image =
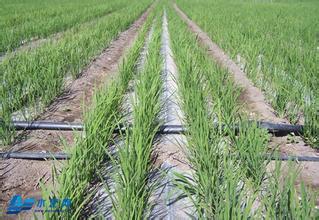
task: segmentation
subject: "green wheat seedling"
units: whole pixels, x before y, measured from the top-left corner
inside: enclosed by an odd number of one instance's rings
[[[319,103],[318,99],[319,99],[318,97],[317,100],[318,101],[308,100],[308,102],[305,106],[304,111],[306,116],[305,120],[305,138],[306,136],[308,142],[312,144],[314,147],[318,148],[319,146]]]
[[[266,172],[266,167],[270,160],[265,160],[265,156],[268,149],[267,147],[269,140],[268,136],[267,131],[258,128],[256,123],[249,123],[246,121],[242,121],[239,125],[239,129],[238,134],[232,133],[232,136],[231,136],[235,152],[233,153],[238,154],[238,159],[241,166],[244,171],[247,178],[251,178],[253,183],[255,183],[257,187],[265,180]]]
[[[282,176],[283,164],[277,161],[270,177],[263,193],[263,198],[261,202],[264,210],[262,216],[267,219],[274,219],[272,218],[281,219],[317,219],[319,216],[318,210],[315,206],[315,195],[312,195],[309,190],[308,191],[302,181],[299,189],[296,188],[295,183],[297,179],[299,172],[296,172],[296,168],[290,160],[287,165],[288,167],[287,172],[287,176]]]

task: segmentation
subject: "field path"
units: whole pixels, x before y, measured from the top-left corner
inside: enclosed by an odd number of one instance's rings
[[[245,109],[254,119],[268,121],[276,123],[289,123],[286,119],[280,118],[276,116],[275,111],[266,101],[265,97],[260,89],[254,86],[252,82],[248,79],[246,75],[234,61],[215,43],[211,39],[195,22],[188,18],[188,16],[174,3],[174,8],[178,14],[184,21],[192,32],[196,35],[200,44],[206,48],[209,55],[221,66],[229,71],[232,75],[234,79],[234,83],[243,90],[239,100],[244,104]],[[319,156],[319,152],[306,144],[301,137],[296,136],[289,140],[288,136],[283,137],[271,137],[270,146],[279,148],[282,154],[300,156]],[[295,184],[299,185],[301,179],[309,186],[318,190],[319,188],[319,165],[315,162],[300,162],[300,180]]]
[[[116,77],[116,73],[126,51],[132,46],[140,28],[143,25],[154,5],[149,8],[132,24],[130,28],[120,34],[117,39],[113,40],[109,46],[103,51],[101,55],[94,59],[92,63],[87,67],[77,79],[68,86],[63,94],[55,100],[39,118],[41,120],[79,122],[83,117],[83,106],[88,106],[92,98],[95,88],[111,81],[113,77]],[[40,179],[45,182],[50,181],[53,161],[32,161],[12,159],[0,160],[0,209],[6,206],[8,201],[13,194],[19,193],[28,197],[32,196],[37,199],[41,197],[41,192],[39,186]],[[60,151],[61,142],[60,139],[63,138],[72,145],[74,136],[72,132],[66,132],[50,131],[33,131],[25,133],[22,140],[10,147],[10,150],[19,151],[31,150],[38,151],[48,151],[53,152]]]

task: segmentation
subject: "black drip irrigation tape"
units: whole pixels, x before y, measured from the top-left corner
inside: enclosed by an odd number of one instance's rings
[[[13,121],[11,126],[12,126],[17,130],[49,130],[72,131],[80,131],[84,130],[84,126],[79,123],[58,122],[38,121]],[[63,153],[52,153],[30,152],[0,152],[0,158],[5,159],[13,158],[16,159],[39,160],[47,160],[51,159],[62,160],[70,159],[70,155]],[[299,135],[303,133],[303,126],[301,125],[278,124],[267,122],[256,122],[259,127],[268,130],[268,132],[273,134],[277,136],[283,136],[292,133]],[[165,135],[168,134],[185,134],[187,129],[182,125],[163,125],[159,127],[157,134]],[[319,157],[297,156],[284,156],[276,157],[267,155],[265,159],[277,160],[275,159],[286,161],[286,160],[301,161],[308,161],[319,162]],[[124,132],[131,127],[120,126],[114,130],[114,133],[117,134]],[[227,126],[223,125],[221,129],[227,129],[227,127],[233,129],[238,133],[240,132],[240,126],[236,125],[232,126]],[[3,123],[0,119],[0,124]],[[216,129],[218,126],[216,124]]]
[[[16,130],[48,130],[71,131],[82,131],[84,128],[83,124],[79,123],[58,122],[36,121],[13,121],[11,126]],[[303,125],[278,124],[267,122],[256,122],[258,127],[269,130],[268,132],[276,136],[284,136],[293,133],[296,135],[303,135]],[[157,133],[158,134],[185,134],[186,130],[184,126],[180,125],[161,125]],[[131,126],[121,126],[113,131],[115,133],[119,133],[124,131]],[[238,124],[230,127],[238,133],[240,130],[240,126]],[[221,127],[224,129],[227,127],[225,125]]]
[[[83,130],[83,125],[79,123],[56,122],[39,121],[13,121],[12,124],[15,130],[52,130],[71,131],[79,131]]]
[[[279,136],[283,136],[288,134],[293,133],[297,135],[302,135],[303,133],[303,125],[298,125],[282,124],[278,124],[267,122],[257,122],[257,125],[261,128],[267,129],[269,133],[271,133]]]
[[[164,125],[160,126],[157,132],[157,134],[165,135],[168,134],[185,134],[186,132],[186,128],[185,130],[184,126],[180,125]]]
[[[15,159],[36,160],[66,160],[70,159],[71,155],[64,153],[52,153],[32,152],[1,152],[0,155],[0,159]],[[307,156],[276,156],[266,155],[264,156],[265,160],[276,160],[287,161],[306,162],[319,162],[319,157]]]
[[[1,152],[0,154],[0,158],[5,159],[17,159],[36,160],[53,160],[51,159],[60,160],[66,160],[70,159],[70,155],[63,153],[51,153],[33,152]]]
[[[319,157],[307,156],[280,156],[279,158],[277,157],[271,157],[271,160],[275,160],[279,159],[277,160],[287,161],[291,160],[292,161],[298,161],[303,162],[301,161],[308,162],[306,161],[311,162],[319,162]]]

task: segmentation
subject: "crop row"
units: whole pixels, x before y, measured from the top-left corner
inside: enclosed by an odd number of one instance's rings
[[[138,38],[128,53],[119,70],[119,76],[108,86],[95,93],[93,103],[85,117],[85,136],[79,139],[71,152],[72,156],[63,169],[57,178],[60,187],[54,188],[46,188],[44,195],[47,197],[52,196],[72,198],[73,207],[72,212],[66,212],[50,214],[47,217],[51,219],[59,219],[62,217],[69,219],[78,219],[85,206],[88,202],[97,192],[88,193],[90,183],[99,177],[97,171],[101,169],[102,162],[111,160],[118,164],[115,166],[124,171],[118,174],[124,176],[129,172],[135,171],[132,169],[125,169],[123,159],[126,157],[132,158],[133,154],[127,154],[125,150],[129,150],[130,145],[125,146],[120,154],[119,160],[115,159],[112,150],[112,146],[116,138],[113,134],[113,130],[117,127],[124,117],[120,110],[124,100],[124,95],[127,90],[129,83],[137,73],[136,64],[143,46],[144,40],[151,23],[153,15],[151,14],[139,34]],[[117,181],[121,184],[127,184],[131,181],[126,181],[118,175]],[[144,72],[149,73],[152,63],[149,62]],[[117,199],[121,196],[120,188],[118,188]],[[121,215],[120,210],[115,211],[116,215]],[[135,107],[137,109],[141,107],[138,103]],[[140,180],[133,183],[144,183]],[[133,136],[136,138],[136,128]],[[143,89],[141,84],[140,89]],[[145,153],[141,147],[142,152]],[[141,155],[147,160],[145,156]]]
[[[6,10],[1,13],[0,29],[2,30],[0,34],[0,54],[14,49],[26,42],[33,39],[44,38],[49,36],[54,33],[63,31],[73,26],[78,25],[84,22],[101,16],[124,7],[127,2],[125,0],[113,2],[105,2],[98,0],[89,3],[87,0],[81,0],[83,1],[70,2],[66,3],[61,1],[56,2],[45,1],[33,6],[34,1],[28,1],[22,4],[22,8],[17,7],[17,3],[6,3],[2,0],[0,4],[5,5]]]
[[[0,117],[9,124],[10,122],[12,113],[19,111],[23,113],[27,119],[31,119],[40,111],[42,107],[50,103],[56,96],[60,94],[64,87],[66,77],[77,77],[81,70],[115,38],[119,33],[127,28],[146,8],[149,0],[131,2],[128,6],[98,20],[93,24],[89,25],[85,25],[78,29],[73,29],[66,33],[60,40],[48,42],[41,46],[30,51],[18,53],[12,57],[4,60],[0,65],[1,80],[0,93],[1,106],[0,111]],[[13,131],[9,130],[4,126],[0,131],[2,139],[6,143],[11,141]]]
[[[113,160],[114,162],[113,167],[119,167],[114,169],[111,179],[115,184],[115,188],[114,195],[111,195],[113,204],[112,213],[116,219],[141,219],[146,218],[150,215],[151,207],[149,202],[155,188],[156,183],[152,177],[154,170],[153,148],[156,132],[159,126],[159,114],[161,110],[161,105],[160,98],[162,94],[162,86],[161,71],[162,63],[160,54],[161,32],[161,25],[159,16],[156,16],[154,27],[150,41],[148,45],[146,61],[143,69],[139,72],[135,78],[137,82],[134,89],[136,97],[133,100],[133,109],[132,113],[133,119],[133,124],[132,129],[126,132],[125,137],[125,142],[124,146],[119,146],[118,158],[114,157]]]
[[[190,18],[200,25],[210,36],[215,42],[232,56],[244,70],[255,84],[263,90],[268,100],[276,110],[280,117],[287,117],[291,123],[305,123],[306,127],[305,135],[315,147],[318,143],[319,129],[318,88],[317,53],[318,53],[316,32],[318,25],[316,18],[319,11],[319,6],[317,2],[311,1],[300,2],[296,1],[283,2],[251,1],[241,1],[237,0],[227,1],[215,1],[197,0],[193,2],[177,0],[179,7],[185,11]]]

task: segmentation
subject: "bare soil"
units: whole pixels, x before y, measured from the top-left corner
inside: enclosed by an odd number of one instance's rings
[[[229,71],[232,75],[234,79],[234,83],[243,90],[243,91],[240,97],[240,102],[244,104],[245,111],[249,113],[251,118],[258,120],[262,120],[277,123],[285,123],[289,124],[288,120],[277,117],[275,110],[267,102],[261,90],[253,85],[253,83],[248,79],[246,75],[236,63],[215,43],[211,39],[196,23],[189,19],[185,13],[174,3],[174,8],[179,15],[185,22],[193,33],[196,34],[199,43],[206,48],[209,55],[221,66]],[[291,136],[284,137],[272,137],[270,141],[270,146],[274,148],[279,148],[281,153],[285,155],[306,156],[319,156],[319,152],[306,144],[301,137]],[[296,184],[299,185],[301,180],[310,187],[317,190],[319,189],[319,164],[315,162],[300,162],[300,178]]]
[[[96,58],[92,62],[82,73],[80,77],[74,81],[68,86],[63,94],[53,102],[39,118],[41,120],[79,122],[83,119],[84,107],[90,104],[95,88],[106,84],[116,77],[116,73],[125,53],[132,45],[138,33],[138,31],[145,21],[152,8],[152,6],[142,14],[140,18],[133,23],[129,29],[121,33],[117,39],[113,40],[109,46]],[[0,211],[5,208],[10,198],[15,194],[21,194],[26,197],[33,197],[37,199],[41,198],[41,193],[39,185],[40,180],[50,183],[53,161],[35,161],[14,159],[0,160]],[[61,138],[65,139],[70,147],[74,141],[74,132],[44,131],[32,131],[26,133],[22,140],[10,147],[13,151],[50,151],[54,152],[59,151],[62,145]],[[14,219],[20,216],[11,217],[7,219]]]

